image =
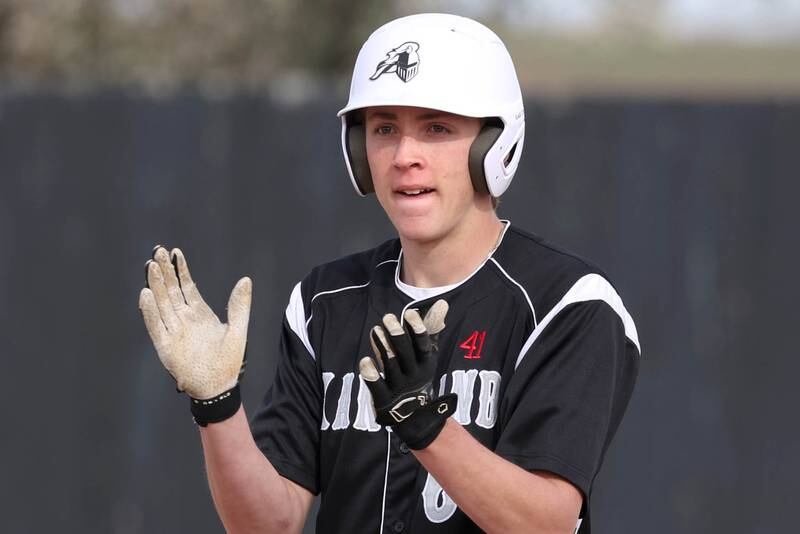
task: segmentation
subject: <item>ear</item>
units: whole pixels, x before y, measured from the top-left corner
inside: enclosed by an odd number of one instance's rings
[[[346,133],[346,143],[347,153],[354,179],[362,195],[364,195],[375,192],[367,157],[366,146],[366,140],[365,125],[357,123],[348,125]]]
[[[503,131],[503,126],[501,122],[497,121],[491,121],[484,125],[471,145],[468,158],[468,165],[470,175],[475,191],[481,193],[489,193],[484,168],[484,160],[489,151],[498,139]]]

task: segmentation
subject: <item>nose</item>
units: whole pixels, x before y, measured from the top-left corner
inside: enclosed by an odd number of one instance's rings
[[[403,169],[414,167],[421,167],[423,162],[422,154],[420,144],[413,136],[408,135],[404,135],[400,137],[395,150],[393,161],[393,165],[398,168]]]

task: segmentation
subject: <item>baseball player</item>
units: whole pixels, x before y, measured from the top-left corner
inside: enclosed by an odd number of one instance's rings
[[[640,349],[635,325],[613,285],[598,267],[496,217],[495,206],[516,172],[524,137],[523,103],[515,70],[505,46],[491,30],[472,20],[450,15],[424,14],[394,20],[375,31],[360,50],[354,70],[349,100],[341,112],[342,146],[349,175],[359,195],[375,194],[399,236],[372,249],[314,268],[291,292],[280,336],[280,359],[274,383],[248,423],[239,395],[252,289],[248,277],[238,281],[230,297],[227,324],[221,323],[199,295],[181,250],[157,247],[147,267],[148,287],[141,291],[140,307],[161,361],[191,399],[191,409],[200,430],[212,496],[225,527],[232,532],[300,532],[315,494],[321,496],[317,533],[590,533],[590,505],[593,482],[630,398],[637,373]]]

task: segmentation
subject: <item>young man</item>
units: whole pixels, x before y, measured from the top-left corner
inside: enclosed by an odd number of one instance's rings
[[[342,144],[349,173],[359,195],[374,192],[400,237],[361,253],[316,268],[292,291],[281,334],[281,357],[275,381],[249,426],[239,399],[238,381],[244,352],[251,295],[250,279],[239,280],[230,298],[227,325],[220,323],[199,295],[180,250],[157,247],[148,268],[148,287],[141,292],[140,307],[162,362],[192,399],[192,411],[199,425],[213,498],[229,532],[300,532],[314,495],[322,493],[316,532],[352,533],[589,532],[589,504],[593,481],[630,397],[638,368],[639,348],[635,326],[613,287],[596,267],[498,219],[493,205],[514,176],[522,149],[524,120],[520,89],[510,57],[497,35],[475,21],[448,15],[418,15],[390,22],[371,35],[357,58],[348,105],[342,111]]]

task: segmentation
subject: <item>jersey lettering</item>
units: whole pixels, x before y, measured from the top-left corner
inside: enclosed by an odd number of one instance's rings
[[[477,416],[475,420],[475,424],[486,429],[490,429],[494,427],[497,417],[497,408],[496,404],[501,376],[498,372],[482,370],[479,373],[481,386],[479,396],[479,407]]]
[[[464,426],[471,424],[471,409],[472,405],[475,381],[479,372],[475,369],[471,369],[467,371],[457,370],[452,372],[453,382],[451,392],[458,395],[457,409],[453,416],[457,422]]]
[[[486,331],[473,331],[473,333],[464,341],[459,346],[459,347],[468,351],[464,356],[465,359],[480,359],[482,350],[486,335]]]
[[[428,473],[425,485],[422,492],[424,509],[427,519],[434,523],[441,523],[447,521],[455,513],[457,506],[454,501],[450,498],[433,476]]]
[[[440,396],[446,394],[448,377],[451,379],[450,391],[458,395],[458,403],[453,418],[463,426],[473,424],[472,413],[476,411],[475,401],[477,400],[477,414],[474,421],[476,425],[489,429],[494,427],[498,414],[498,399],[501,376],[497,371],[471,369],[452,371],[449,375],[445,374],[439,379],[438,392]],[[339,392],[334,420],[330,422],[326,416],[329,397],[328,392],[332,383],[338,381],[338,377],[333,372],[322,372],[323,388],[323,407],[320,427],[321,431],[332,430],[346,430],[352,426],[355,430],[371,432],[377,432],[383,428],[375,420],[374,404],[368,387],[361,377],[352,372],[344,374],[341,378],[341,388]],[[358,378],[357,392],[353,388],[356,377]],[[477,380],[480,379],[480,389],[476,395]],[[351,420],[351,411],[355,411],[355,417]]]
[[[336,417],[331,427],[334,430],[340,430],[348,428],[350,424],[350,410],[352,385],[355,373],[351,372],[343,375],[342,388],[337,407]]]
[[[368,388],[363,378],[359,375],[359,388],[357,400],[357,411],[355,420],[353,424],[353,429],[365,431],[374,432],[378,431],[382,428],[375,420],[376,416],[371,395]]]
[[[330,424],[326,416],[324,408],[325,406],[325,401],[327,398],[327,394],[328,386],[335,376],[335,374],[331,372],[322,372],[323,384],[323,405],[321,426],[321,430],[328,430]]]
[[[440,397],[444,395],[446,390],[446,384],[447,374],[443,374],[441,378],[440,379],[439,389],[438,394]]]

